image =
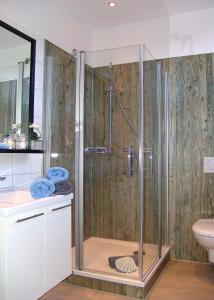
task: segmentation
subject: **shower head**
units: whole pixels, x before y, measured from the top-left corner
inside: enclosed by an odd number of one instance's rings
[[[29,58],[25,58],[24,63],[27,64],[32,60]]]
[[[75,47],[72,51],[71,55],[75,57],[76,57],[77,51]]]

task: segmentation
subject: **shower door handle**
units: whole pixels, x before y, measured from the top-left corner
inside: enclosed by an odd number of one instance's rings
[[[152,146],[147,146],[149,147],[144,148],[145,167],[144,166],[145,176],[143,177],[148,178],[152,177],[153,173],[153,155]]]
[[[127,167],[128,172],[128,176],[133,176],[134,174],[134,161],[135,153],[132,149],[130,145],[129,147],[124,149],[124,152],[127,152],[128,164],[128,169]]]

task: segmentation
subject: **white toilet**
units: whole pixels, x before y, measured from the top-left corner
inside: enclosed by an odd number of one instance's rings
[[[214,219],[200,219],[195,223],[193,224],[192,229],[195,237],[198,243],[202,246],[208,251],[208,255],[209,261],[210,263],[214,263]]]

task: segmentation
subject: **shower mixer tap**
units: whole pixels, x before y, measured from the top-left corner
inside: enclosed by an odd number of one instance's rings
[[[135,151],[133,151],[131,146],[128,146],[128,148],[126,148],[125,147],[124,152],[127,152],[128,164],[127,172],[128,176],[133,176],[134,174],[134,165]]]

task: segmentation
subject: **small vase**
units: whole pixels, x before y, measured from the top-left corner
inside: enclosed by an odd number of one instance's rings
[[[42,141],[40,140],[30,140],[30,149],[33,150],[42,150]]]

